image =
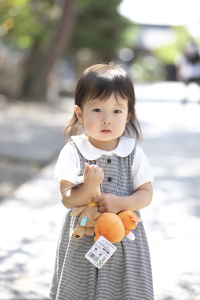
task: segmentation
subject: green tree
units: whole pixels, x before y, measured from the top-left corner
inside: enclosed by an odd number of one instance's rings
[[[98,55],[100,59],[107,62],[112,60],[116,58],[115,53],[117,48],[122,45],[123,39],[123,34],[125,29],[129,26],[130,22],[121,16],[117,11],[117,7],[121,2],[123,0],[107,0],[95,1],[87,0],[83,0],[78,3],[77,10],[77,24],[72,45],[71,50],[75,52],[76,50],[84,47],[93,49]]]
[[[43,99],[45,94],[47,78],[52,67],[55,62],[64,52],[69,45],[71,40],[75,21],[75,1],[73,0],[54,1],[50,0],[44,0],[40,2],[36,0],[9,0],[5,1],[1,0],[1,7],[0,5],[1,16],[0,20],[2,25],[3,30],[2,39],[4,43],[15,49],[20,49],[25,51],[25,56],[23,61],[24,73],[24,78],[22,94],[26,99],[31,97],[39,99]]]
[[[122,42],[122,35],[125,28],[129,25],[129,21],[119,15],[116,9],[122,0],[103,0],[99,1],[87,0],[78,1],[72,0],[45,0],[41,1],[35,0],[0,0],[0,35],[4,43],[15,49],[19,49],[25,53],[25,57],[23,61],[24,71],[23,96],[39,98],[44,96],[48,74],[56,60],[68,51],[72,53],[83,47],[88,47],[98,52],[99,58],[105,61],[109,61],[115,58],[115,50]]]

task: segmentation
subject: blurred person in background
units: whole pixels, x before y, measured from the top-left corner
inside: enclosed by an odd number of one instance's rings
[[[186,96],[184,100],[183,98],[183,103],[186,103],[189,99],[190,95],[188,94],[190,93],[189,84],[194,83],[200,85],[200,54],[197,46],[194,41],[191,41],[185,46],[182,57],[176,62],[177,76],[178,80],[183,81],[186,85]],[[197,93],[198,94],[197,97],[200,104],[200,89],[199,87]]]

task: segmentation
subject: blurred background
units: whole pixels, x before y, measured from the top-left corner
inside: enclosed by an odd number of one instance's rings
[[[170,85],[170,89],[175,87],[175,91],[166,97],[182,98],[183,103],[189,99],[199,101],[200,95],[198,84],[200,80],[200,61],[199,57],[200,35],[200,23],[199,2],[195,0],[182,2],[178,0],[164,3],[155,0],[147,1],[115,0],[95,1],[33,0],[0,0],[0,106],[2,107],[11,102],[16,106],[21,100],[24,105],[23,109],[29,106],[31,101],[35,102],[56,104],[63,97],[73,97],[77,81],[84,68],[96,63],[114,61],[122,66],[129,74],[138,88],[138,98],[160,98],[156,91],[160,90],[162,97],[167,93],[169,85],[165,85],[167,90],[162,93],[160,84],[150,95],[144,87],[150,83],[170,82],[177,83],[193,83],[185,90],[182,84]],[[16,174],[24,172],[25,178],[36,171],[45,162],[41,159],[39,163],[25,165],[15,168]],[[1,198],[8,195],[20,180],[14,179],[12,185],[1,178]],[[9,158],[9,150],[3,146],[2,153]],[[1,161],[3,169],[10,169],[9,160],[6,164]]]
[[[169,260],[163,264],[163,255],[170,255],[171,263],[176,263],[170,249],[177,245],[176,257],[180,255],[180,245],[184,246],[184,232],[196,251],[200,247],[195,244],[198,240],[195,235],[199,226],[200,209],[199,205],[200,187],[200,124],[199,119],[200,105],[200,4],[198,0],[169,0],[164,2],[156,0],[103,0],[99,1],[85,0],[80,1],[70,0],[0,0],[0,170],[0,211],[2,241],[4,241],[2,252],[2,299],[19,299],[23,295],[25,299],[46,299],[47,293],[63,211],[59,198],[59,187],[53,180],[53,171],[56,158],[65,143],[61,132],[71,116],[73,109],[74,93],[77,81],[83,70],[93,64],[113,61],[123,67],[133,79],[136,93],[138,117],[143,131],[143,147],[155,172],[155,200],[151,213],[157,215],[155,222],[144,209],[154,269],[156,299],[160,300],[187,299],[200,299],[198,263],[194,268],[193,261],[187,260],[188,268],[182,269],[182,256],[175,270],[176,276],[172,276]],[[179,227],[186,218],[195,237],[191,240],[191,234],[186,227]],[[173,293],[164,280],[169,280],[174,287]],[[13,224],[18,224],[18,231],[13,229]],[[31,259],[34,263],[28,267],[28,263]],[[40,255],[39,267],[35,269]],[[180,215],[171,213],[175,209]],[[24,224],[25,220],[28,225],[25,231]],[[172,219],[166,217],[168,211]],[[196,252],[192,256],[196,260]],[[169,207],[168,196],[171,201]],[[179,248],[177,242],[179,236]]]
[[[74,93],[77,79],[85,68],[95,63],[114,61],[123,65],[125,69],[129,72],[135,83],[140,82],[174,81],[185,79],[178,71],[187,46],[188,52],[198,51],[200,40],[199,5],[198,1],[172,1],[162,4],[154,0],[137,3],[133,0],[115,1],[110,0],[97,2],[91,1],[57,1],[0,0],[0,7],[0,93],[8,97],[25,99],[27,101],[32,98],[38,100],[48,99],[52,97],[52,91],[54,87],[53,101],[62,94]]]

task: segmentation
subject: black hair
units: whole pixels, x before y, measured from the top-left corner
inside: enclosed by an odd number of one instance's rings
[[[93,100],[97,98],[100,100],[105,101],[114,93],[116,100],[118,96],[127,100],[128,100],[128,113],[131,113],[130,120],[126,123],[125,130],[123,135],[133,137],[138,141],[141,137],[141,129],[138,121],[136,116],[135,105],[135,95],[133,83],[131,79],[128,75],[120,66],[111,63],[109,64],[97,64],[90,67],[85,70],[82,75],[78,81],[75,93],[75,105],[78,105],[82,109],[85,102],[89,100]],[[72,135],[76,135],[84,132],[84,129],[82,123],[80,123],[74,111],[74,113],[72,118],[69,122],[64,130],[64,134],[66,138],[66,141],[70,139]]]

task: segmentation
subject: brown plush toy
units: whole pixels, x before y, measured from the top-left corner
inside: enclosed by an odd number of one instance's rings
[[[77,216],[80,214],[81,214],[78,221],[77,227],[73,230],[72,234],[73,238],[78,239],[79,239],[85,234],[90,236],[94,235],[95,230],[95,226],[96,220],[101,214],[97,211],[98,208],[97,203],[93,203],[92,200],[92,198],[96,197],[101,196],[101,194],[100,187],[99,186],[96,192],[92,197],[91,199],[91,203],[87,206],[83,206],[79,207],[72,211],[70,215],[73,216]],[[82,176],[78,181],[80,182],[83,181]]]

